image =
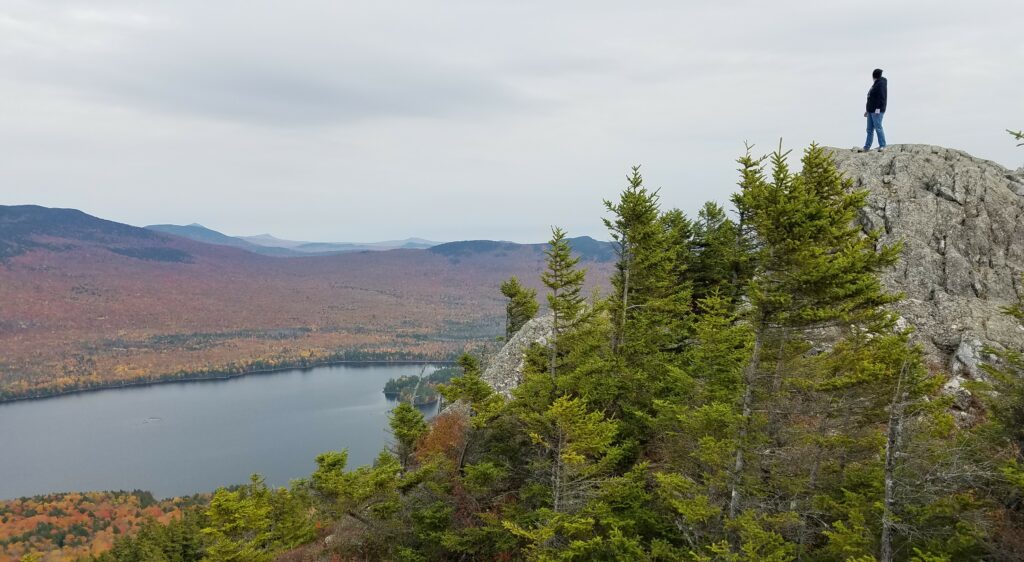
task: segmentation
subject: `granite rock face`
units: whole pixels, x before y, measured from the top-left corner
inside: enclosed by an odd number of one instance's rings
[[[507,398],[511,396],[512,390],[518,386],[522,378],[526,350],[534,343],[546,345],[552,335],[553,317],[549,314],[536,317],[529,321],[515,334],[491,360],[482,376],[485,381],[497,392]]]
[[[996,163],[974,157],[961,151],[926,145],[891,145],[883,152],[860,153],[847,149],[832,149],[839,168],[853,180],[856,188],[868,190],[867,204],[858,217],[864,230],[882,230],[882,243],[904,242],[904,252],[897,265],[882,275],[887,289],[903,293],[906,298],[897,305],[901,325],[911,325],[932,366],[952,373],[947,389],[957,395],[960,409],[969,409],[970,396],[959,388],[964,380],[981,376],[980,365],[987,360],[984,346],[1024,349],[1024,328],[1000,309],[1017,301],[1024,292],[1024,170],[1010,171]],[[521,380],[525,350],[534,342],[545,345],[551,336],[551,316],[534,318],[507,343],[486,369],[484,377],[495,390],[508,397]]]
[[[904,242],[904,253],[898,264],[882,276],[887,289],[904,293],[906,299],[897,306],[899,314],[914,328],[932,363],[951,372],[951,390],[956,390],[964,379],[980,376],[979,365],[986,360],[983,346],[1024,348],[1024,328],[999,309],[1018,301],[1024,290],[1024,174],[958,150],[926,145],[894,145],[881,152],[860,153],[846,149],[833,149],[838,167],[852,179],[856,188],[869,190],[868,200],[858,219],[865,229],[881,229],[883,243]]]

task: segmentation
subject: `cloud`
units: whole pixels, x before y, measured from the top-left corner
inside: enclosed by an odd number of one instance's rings
[[[537,102],[483,67],[414,55],[396,56],[363,37],[326,34],[305,38],[301,29],[293,27],[283,36],[272,20],[261,24],[230,19],[194,24],[193,18],[203,14],[164,14],[156,16],[118,10],[75,7],[64,11],[36,13],[25,16],[0,15],[0,25],[18,32],[0,43],[12,52],[8,66],[17,76],[106,102],[168,112],[272,126],[327,126],[360,120],[395,117],[443,118],[458,114],[480,117],[491,111],[512,111]],[[246,24],[269,26],[262,29],[246,29]]]
[[[694,213],[707,198],[726,202],[735,184],[733,161],[748,140],[768,150],[781,138],[796,149],[811,141],[850,147],[862,141],[861,113],[871,68],[883,67],[890,78],[889,140],[951,145],[1016,167],[1023,157],[1002,132],[1024,113],[1019,29],[1024,28],[1024,6],[1017,0],[979,0],[968,7],[926,0],[831,2],[809,9],[806,1],[641,2],[586,1],[407,0],[367,3],[324,0],[284,3],[267,0],[66,1],[0,0],[0,153],[0,200],[83,207],[102,216],[133,223],[199,222],[234,233],[271,231],[284,237],[326,240],[365,240],[403,237],[543,239],[550,224],[568,226],[573,234],[602,235],[600,200],[615,195],[630,164],[642,163],[649,183],[662,187],[663,204]]]
[[[274,126],[325,126],[390,117],[424,117],[440,119],[457,114],[480,115],[496,110],[511,111],[531,101],[505,84],[452,69],[411,67],[379,60],[372,63],[334,67],[326,71],[241,59],[215,58],[207,56],[204,60],[165,60],[153,65],[139,63],[89,68],[76,76],[83,89],[116,103],[134,104],[156,110]]]

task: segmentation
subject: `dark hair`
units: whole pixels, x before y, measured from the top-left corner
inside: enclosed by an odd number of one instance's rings
[[[882,69],[876,69],[878,68],[874,69],[872,73],[872,77],[875,79],[881,78],[883,73]]]

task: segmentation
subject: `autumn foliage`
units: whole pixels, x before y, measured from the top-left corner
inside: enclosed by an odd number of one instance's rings
[[[457,466],[459,459],[466,443],[468,427],[468,421],[462,413],[448,410],[432,420],[430,431],[423,437],[417,445],[415,455],[420,462],[426,462],[439,455],[445,457]]]
[[[451,251],[401,250],[294,258],[271,258],[228,247],[209,245],[79,215],[73,230],[64,219],[10,233],[11,223],[0,222],[0,247],[16,238],[20,246],[0,258],[0,401],[129,384],[226,376],[255,371],[315,365],[343,361],[445,360],[503,334],[504,300],[497,288],[510,276],[536,279],[544,258],[539,248],[530,245],[454,246]],[[610,263],[594,261],[593,269],[610,271]]]
[[[149,492],[93,492],[56,494],[0,501],[0,562],[13,562],[28,554],[38,554],[40,562],[72,561],[87,555],[96,555],[109,549],[118,537],[129,535],[149,520],[165,523],[181,516],[183,508],[207,501],[205,495],[156,501]]]

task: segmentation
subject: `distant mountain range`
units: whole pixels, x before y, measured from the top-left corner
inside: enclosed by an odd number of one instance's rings
[[[547,247],[547,243],[525,244],[504,241],[476,240],[442,243],[419,238],[367,243],[334,243],[295,241],[277,238],[270,234],[250,236],[230,236],[196,223],[188,225],[161,224],[145,226],[146,229],[205,243],[239,248],[257,254],[277,257],[324,256],[350,252],[381,251],[400,249],[430,250],[435,253],[456,259],[470,255],[484,253],[500,254],[525,249],[541,252]],[[582,259],[593,261],[611,261],[614,257],[612,244],[584,236],[569,239],[570,244]]]
[[[490,254],[499,256],[514,253],[527,248],[539,255],[548,247],[548,243],[523,244],[501,241],[479,240],[470,240],[440,244],[430,247],[428,251],[454,259],[477,254]],[[567,240],[576,255],[584,261],[601,262],[611,262],[615,259],[614,249],[611,243],[596,240],[588,236],[574,237]]]
[[[306,365],[341,359],[448,359],[467,348],[491,342],[503,331],[504,303],[498,286],[513,274],[543,295],[539,276],[544,267],[544,245],[481,240],[436,244],[418,239],[370,244],[328,244],[282,241],[266,236],[255,238],[292,247],[267,246],[195,225],[141,228],[97,218],[77,210],[26,206],[0,206],[0,400],[80,389],[181,378],[212,376],[285,366]],[[580,236],[570,241],[588,272],[588,289],[606,286],[614,264],[611,244]]]
[[[197,223],[186,225],[161,224],[145,226],[145,228],[206,243],[236,247],[258,254],[279,257],[288,257],[318,255],[327,255],[346,252],[365,251],[379,251],[397,249],[427,249],[440,243],[418,238],[410,238],[402,240],[366,243],[332,243],[297,241],[281,239],[269,234],[263,234],[252,236],[230,236],[208,228]]]

